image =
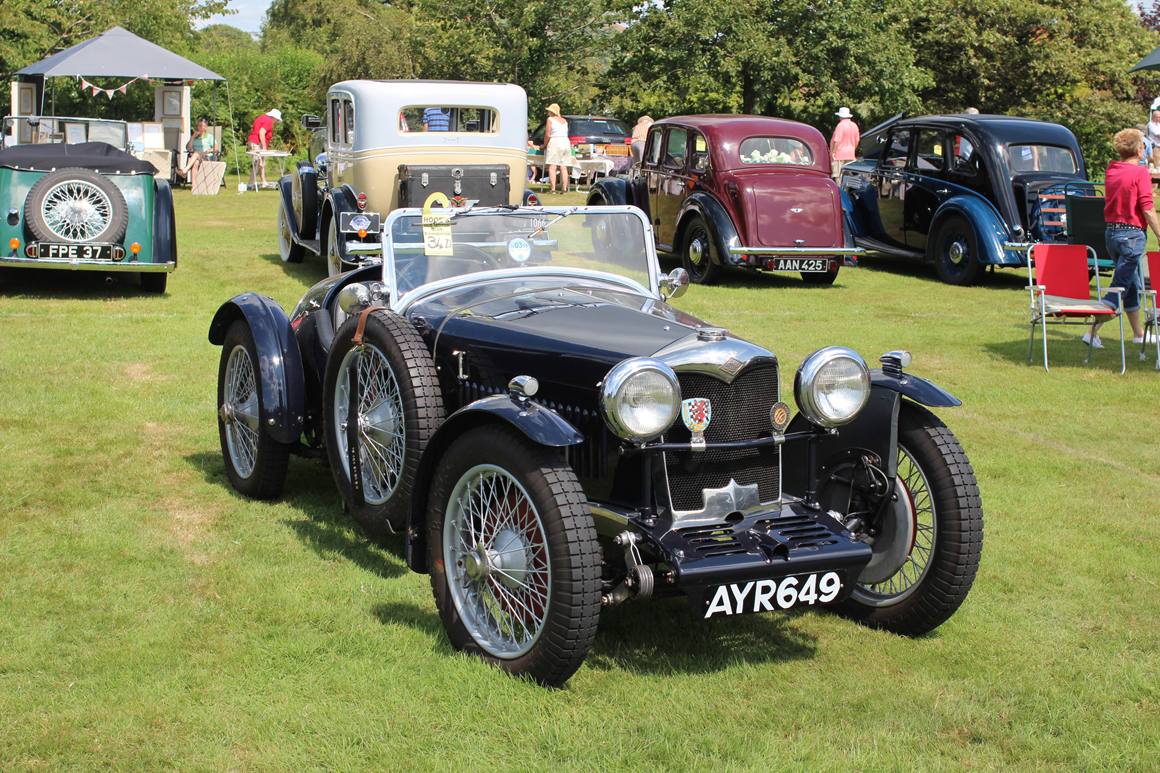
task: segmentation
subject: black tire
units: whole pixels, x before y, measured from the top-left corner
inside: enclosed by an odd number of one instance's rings
[[[37,241],[78,243],[99,242],[118,242],[124,237],[128,223],[128,211],[123,194],[113,183],[98,172],[81,168],[63,168],[45,174],[30,189],[25,202],[25,220]],[[81,223],[63,222],[51,216],[62,207],[80,200],[91,205],[91,215]],[[46,213],[51,221],[45,220]]]
[[[363,528],[376,535],[403,529],[421,454],[445,415],[434,364],[418,332],[406,319],[383,308],[370,313],[366,321],[363,354],[359,355],[360,393],[359,467],[363,502],[359,502],[351,482],[347,435],[343,428],[348,411],[350,369],[355,353],[352,339],[357,328],[358,314],[352,314],[337,331],[326,365],[323,401],[327,450],[332,471],[346,508]],[[402,438],[398,438],[398,414],[402,414]]]
[[[164,294],[166,290],[168,273],[163,272],[140,273],[140,283],[143,291],[156,294]]]
[[[287,472],[290,444],[279,443],[268,436],[261,425],[260,419],[264,408],[258,352],[253,335],[247,322],[240,319],[232,324],[224,339],[219,369],[217,398],[219,435],[227,476],[234,488],[245,495],[260,499],[274,498],[282,493]],[[147,274],[142,277],[159,276],[164,278],[167,274]]]
[[[964,217],[951,216],[942,221],[931,244],[936,271],[941,280],[948,284],[960,286],[968,286],[977,282],[982,273],[983,265],[979,260],[978,244],[973,227]]]
[[[593,251],[597,257],[621,265],[632,265],[633,261],[641,254],[644,242],[639,233],[630,233],[631,221],[625,215],[589,215],[587,221],[589,225]],[[605,206],[603,198],[598,195],[589,200],[590,206]]]
[[[804,282],[810,284],[826,286],[832,285],[835,281],[839,271],[839,267],[825,273],[805,272],[801,272],[801,276]]]
[[[316,234],[318,211],[318,198],[317,175],[310,163],[306,161],[298,161],[293,178],[291,195],[299,237],[305,239],[313,239]],[[304,168],[312,171],[303,171]]]
[[[285,202],[280,195],[277,218],[277,226],[280,256],[284,263],[300,263],[305,255],[305,247],[294,240]]]
[[[455,649],[479,657],[513,675],[524,676],[549,687],[562,684],[580,667],[595,638],[601,599],[601,556],[592,519],[576,476],[560,454],[539,446],[511,428],[485,424],[469,431],[453,443],[441,459],[432,487],[427,516],[427,539],[433,594],[448,636]],[[507,506],[485,508],[491,518],[471,517],[477,506],[491,502]],[[465,531],[477,535],[475,544],[464,551],[461,536]]]
[[[720,264],[713,262],[712,255],[714,250],[712,236],[701,217],[693,214],[685,227],[681,250],[682,264],[688,273],[692,283],[704,285],[714,284],[718,280],[721,268]]]
[[[900,411],[898,433],[898,481],[908,496],[916,525],[906,564],[891,577],[872,586],[856,584],[853,596],[836,608],[837,613],[868,626],[914,637],[928,632],[945,622],[962,605],[973,583],[980,559],[983,539],[983,516],[976,478],[966,454],[951,431],[928,410],[906,401]]]

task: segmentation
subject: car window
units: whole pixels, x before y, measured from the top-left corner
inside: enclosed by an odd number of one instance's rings
[[[667,139],[664,166],[668,168],[679,169],[684,167],[687,143],[687,131],[679,128],[675,128],[669,131]]]
[[[430,132],[452,132],[496,134],[499,128],[498,112],[494,108],[482,107],[421,105],[407,107],[401,110],[400,133],[423,132],[425,122]],[[544,128],[541,124],[532,137],[542,142]],[[404,121],[407,128],[401,128]]]
[[[744,140],[739,147],[740,161],[745,164],[780,164],[813,165],[813,156],[808,146],[798,139],[782,137],[755,137]]]
[[[1069,149],[1055,146],[1025,144],[1025,145],[1008,145],[1011,172],[1050,172],[1074,174],[1077,169],[1074,157]]]
[[[910,129],[903,129],[893,132],[882,155],[879,166],[885,168],[901,168],[905,166],[907,158],[911,131]]]
[[[648,144],[646,152],[646,157],[647,163],[654,166],[659,164],[662,147],[662,141],[663,129],[659,128],[650,132],[648,139]]]
[[[341,139],[341,100],[334,97],[331,101],[330,130],[330,137],[332,144],[338,144]]]
[[[344,144],[349,145],[353,144],[354,132],[354,111],[352,102],[347,99],[343,99],[343,130]]]
[[[918,132],[918,142],[915,166],[919,171],[939,171],[945,167],[944,136],[942,130],[923,129]]]
[[[964,174],[975,174],[979,165],[979,156],[972,141],[967,137],[961,134],[952,134],[949,144],[953,151],[953,161],[952,170]]]
[[[622,121],[615,119],[594,118],[576,119],[569,119],[569,131],[571,136],[590,136],[599,135],[625,137],[630,133],[627,127]]]
[[[693,161],[692,168],[696,171],[707,171],[709,168],[709,156],[707,147],[707,143],[703,135],[697,132],[692,132],[693,148]]]

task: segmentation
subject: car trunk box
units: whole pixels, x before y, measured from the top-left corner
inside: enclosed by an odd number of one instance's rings
[[[771,174],[753,180],[750,186],[751,212],[755,213],[757,241],[761,247],[839,247],[843,245],[843,235],[840,203],[837,189],[828,178],[801,175]]]
[[[399,207],[422,207],[433,193],[439,192],[452,199],[458,196],[469,201],[477,201],[481,205],[505,205],[509,203],[510,188],[509,168],[506,164],[486,165],[420,165],[400,164],[399,169]]]

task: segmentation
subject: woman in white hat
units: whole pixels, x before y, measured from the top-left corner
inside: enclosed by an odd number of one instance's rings
[[[252,131],[247,140],[247,152],[269,150],[269,142],[272,135],[274,123],[282,121],[281,110],[274,108],[254,120]],[[265,157],[252,155],[252,164],[249,182],[250,188],[256,188],[256,175],[260,169],[261,183],[264,188],[267,184],[265,172]]]
[[[568,123],[560,114],[559,104],[553,103],[547,107],[548,117],[545,129],[544,139],[545,161],[552,194],[556,194],[556,172],[559,167],[563,194],[568,192],[568,169],[571,164],[571,146],[568,134]]]
[[[830,149],[832,176],[835,180],[839,180],[842,165],[847,162],[855,160],[857,147],[860,141],[860,133],[858,127],[852,119],[852,113],[848,107],[842,106],[836,115],[841,119],[835,129],[830,142]]]

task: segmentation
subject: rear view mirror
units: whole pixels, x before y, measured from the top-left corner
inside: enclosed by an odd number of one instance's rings
[[[303,115],[301,120],[303,128],[310,130],[321,128],[322,124],[321,118],[316,115]]]

